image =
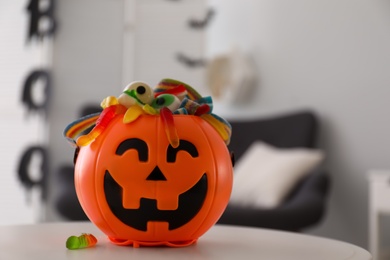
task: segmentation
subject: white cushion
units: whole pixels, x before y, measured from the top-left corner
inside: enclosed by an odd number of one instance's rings
[[[274,208],[281,204],[285,198],[296,184],[312,170],[321,163],[324,157],[323,152],[319,150],[302,148],[289,148],[285,149],[277,148],[262,142],[255,142],[249,148],[243,156],[237,163],[234,168],[234,177],[233,188],[230,203],[251,207],[269,208]]]

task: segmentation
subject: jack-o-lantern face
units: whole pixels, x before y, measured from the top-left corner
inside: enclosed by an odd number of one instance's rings
[[[75,168],[75,176],[76,190],[81,204],[88,217],[113,241],[121,241],[161,243],[183,243],[183,241],[194,241],[211,227],[218,219],[228,203],[232,185],[232,165],[227,147],[215,129],[200,117],[187,115],[174,115],[174,122],[180,142],[179,147],[173,148],[168,141],[160,116],[143,115],[129,125],[122,122],[123,115],[118,115],[110,123],[105,131],[91,144],[80,149]]]
[[[121,156],[129,150],[134,149],[137,151],[136,159],[130,165],[127,157],[121,166],[128,164],[129,175],[141,173],[137,177],[133,177],[138,181],[129,182],[126,186],[122,187],[119,183],[126,183],[129,177],[123,174],[123,170],[117,172],[117,168],[112,175],[108,169],[104,177],[104,190],[107,202],[113,214],[121,221],[127,225],[141,231],[147,231],[147,223],[150,221],[163,221],[168,223],[168,229],[171,230],[178,228],[187,223],[195,216],[202,207],[207,194],[207,177],[206,173],[198,172],[191,172],[191,165],[198,164],[197,160],[191,160],[199,157],[197,148],[190,142],[181,139],[179,147],[175,148],[169,145],[166,150],[166,162],[172,164],[178,163],[188,165],[189,169],[184,172],[174,172],[174,174],[167,173],[167,178],[157,164],[150,173],[143,170],[144,163],[148,163],[149,151],[147,143],[141,139],[135,138],[131,138],[123,141],[118,147],[115,154]],[[140,185],[145,187],[156,186],[160,186],[164,193],[159,197],[153,194],[147,195],[144,189],[139,189]],[[180,158],[181,162],[176,162],[177,154],[183,151],[189,154],[188,158]],[[153,188],[145,189],[153,192]]]

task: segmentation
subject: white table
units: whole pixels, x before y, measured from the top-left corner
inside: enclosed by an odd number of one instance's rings
[[[369,172],[368,179],[369,177],[369,247],[375,259],[389,259],[390,257],[389,252],[385,252],[385,250],[381,250],[380,245],[380,229],[380,217],[383,215],[390,215],[390,171],[380,170],[374,170]]]
[[[74,222],[70,223],[61,223],[15,226],[0,226],[0,259],[9,260],[43,260],[47,259],[54,260],[63,259],[82,260],[90,259],[94,260],[147,259],[258,259],[275,260],[286,259],[290,260],[321,259],[359,259],[364,260],[371,259],[371,255],[365,250],[349,243],[328,239],[300,234],[262,229],[217,225],[212,228],[194,245],[182,248],[154,247],[143,247],[137,248],[112,245],[103,234],[89,222]],[[70,235],[78,235],[82,233],[91,233],[97,237],[98,243],[96,247],[76,250],[67,250],[64,244]]]

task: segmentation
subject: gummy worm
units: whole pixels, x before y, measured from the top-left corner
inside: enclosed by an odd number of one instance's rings
[[[96,126],[86,135],[81,136],[77,139],[76,144],[79,146],[85,146],[87,145],[96,139],[106,128],[111,120],[117,115],[126,111],[125,107],[121,105],[111,105],[113,106],[106,107],[101,113],[99,118],[96,123]]]
[[[178,147],[180,142],[179,139],[174,123],[174,119],[172,113],[167,107],[163,107],[160,111],[160,113],[167,137],[169,141],[169,142],[173,148],[177,148]]]
[[[81,133],[90,127],[94,125],[98,119],[100,115],[100,112],[85,116],[73,122],[67,126],[64,130],[63,134],[67,140],[72,146],[76,146],[75,142],[75,138]]]
[[[76,237],[78,236],[71,236],[67,239],[66,243],[66,247],[71,250],[84,248],[91,247],[95,246],[97,244],[97,240],[96,237],[91,234],[83,233],[81,234],[83,235]]]

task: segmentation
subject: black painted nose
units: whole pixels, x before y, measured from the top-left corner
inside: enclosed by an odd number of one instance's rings
[[[156,166],[147,178],[146,180],[157,181],[165,181],[167,180],[161,170],[160,170],[158,166]]]

